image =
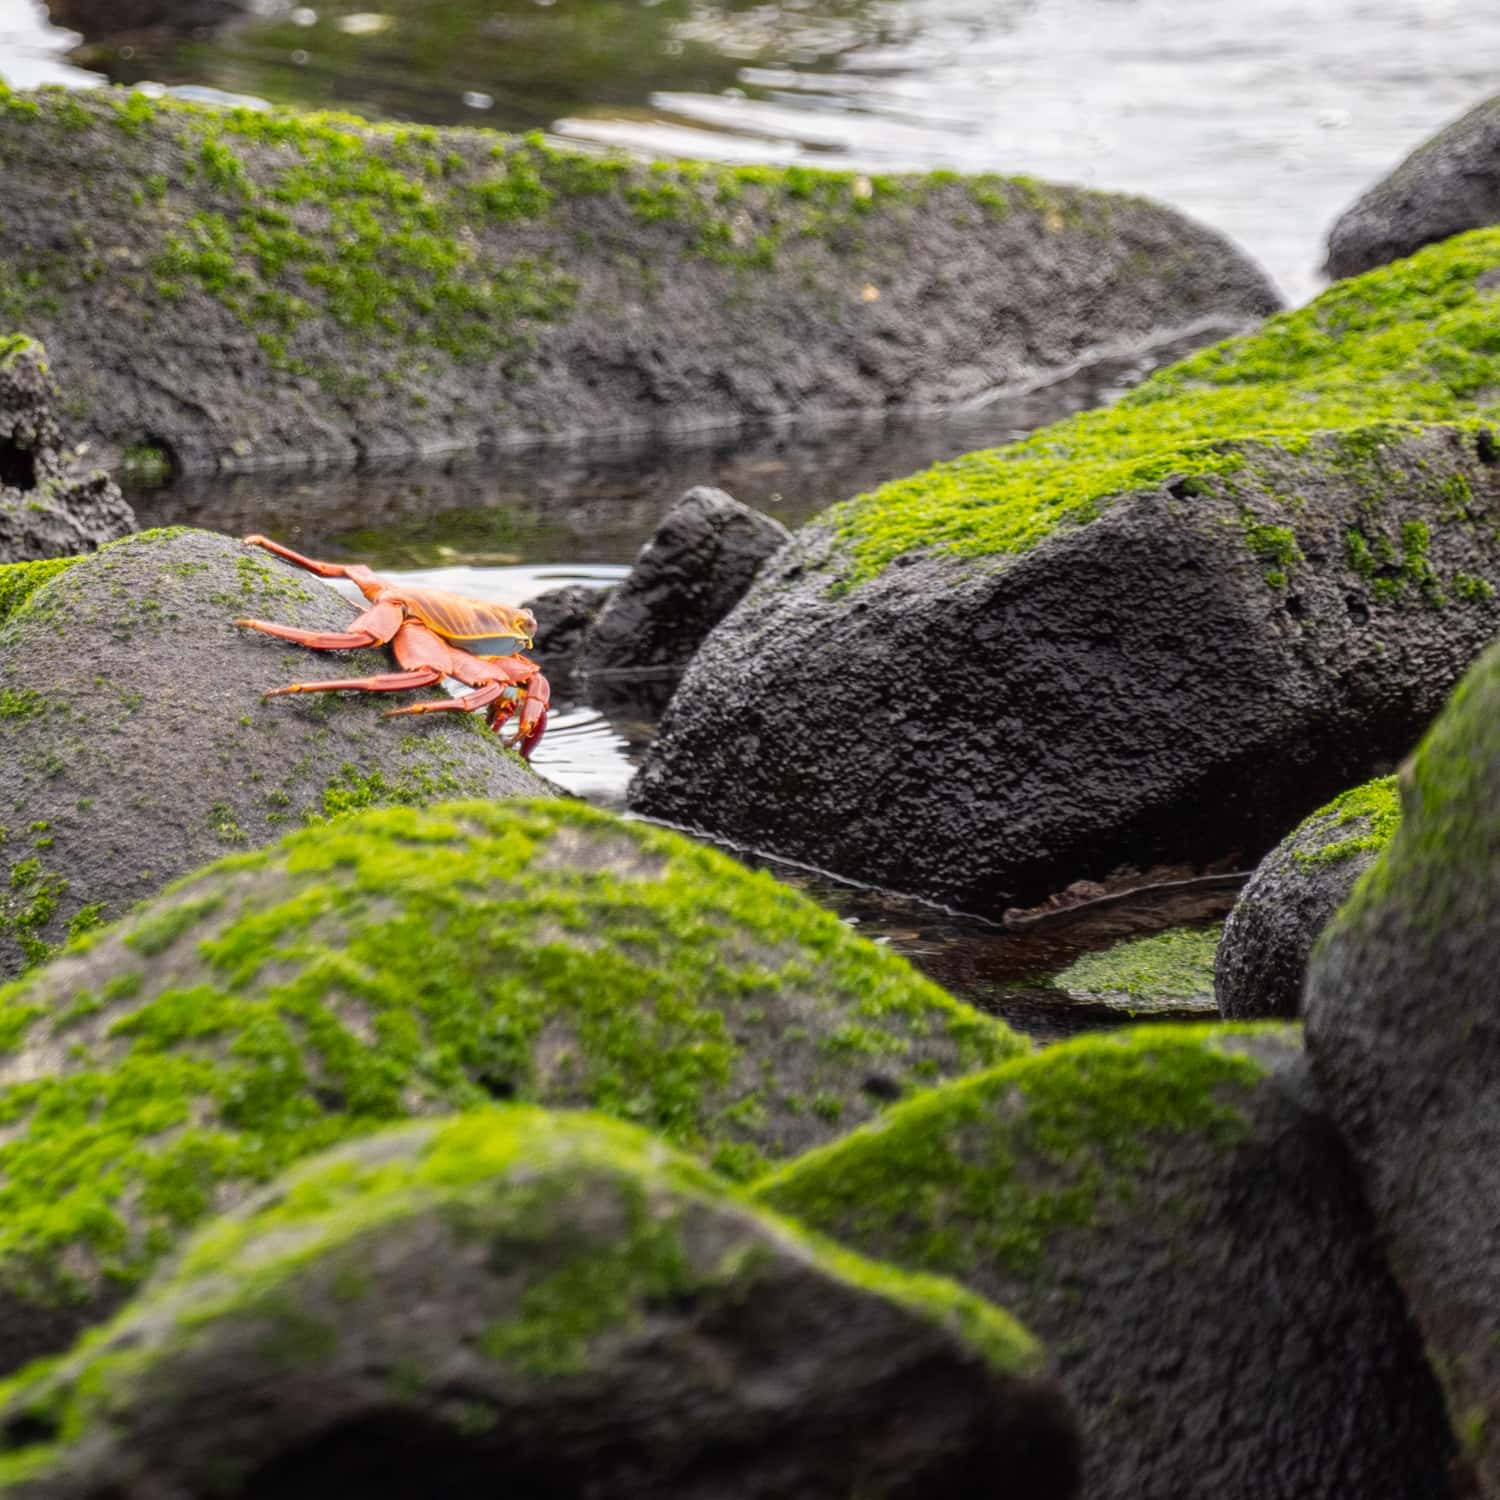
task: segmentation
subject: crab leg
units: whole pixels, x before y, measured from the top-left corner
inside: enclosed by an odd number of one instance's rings
[[[283,545],[258,534],[253,534],[242,538],[245,544],[260,547],[293,564],[326,578],[348,578],[358,582],[372,578],[371,570],[363,564],[340,565],[309,558]]]
[[[297,683],[267,690],[264,697],[303,693],[347,690],[353,691],[390,692],[427,687],[440,682],[444,674],[436,668],[419,668],[409,671],[357,678]]]
[[[366,611],[351,622],[348,630],[341,632],[318,632],[252,619],[241,618],[234,621],[236,625],[254,629],[271,636],[322,650],[353,649],[383,645],[392,640],[404,621],[404,610],[396,602],[383,602]]]
[[[503,682],[493,682],[469,694],[443,700],[427,701],[387,711],[385,717],[446,711],[472,711],[484,707],[511,689],[510,684]]]

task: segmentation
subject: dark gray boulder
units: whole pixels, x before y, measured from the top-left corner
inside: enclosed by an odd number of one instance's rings
[[[1236,1019],[1291,1018],[1300,1014],[1307,965],[1316,940],[1362,876],[1387,845],[1401,819],[1395,778],[1384,778],[1346,793],[1306,820],[1262,860],[1227,921],[1214,964],[1214,993],[1221,1014]]]
[[[708,634],[744,596],[762,565],[791,538],[783,524],[749,507],[717,488],[700,486],[688,491],[664,518],[642,548],[629,575],[612,592],[583,644],[579,665],[584,672],[681,668],[691,658]]]
[[[55,408],[58,396],[41,346],[28,338],[0,338],[0,563],[57,557],[94,549],[135,529],[135,516],[112,481],[100,470],[84,476],[72,472]]]
[[[1326,931],[1314,954],[1306,991],[1307,1044],[1328,1107],[1353,1151],[1393,1266],[1443,1383],[1453,1424],[1478,1475],[1478,1494],[1500,1495],[1500,1151],[1500,736],[1500,651],[1490,650],[1470,673],[1401,776],[1402,821],[1388,848]]]
[[[16,1500],[140,1500],[231,1492],[290,1500],[346,1493],[405,1500],[465,1494],[586,1495],[595,1500],[965,1500],[999,1491],[1016,1500],[1071,1500],[1078,1470],[1075,1428],[1034,1340],[1007,1315],[951,1284],[910,1277],[835,1251],[727,1192],[717,1178],[638,1129],[601,1120],[512,1107],[379,1136],[308,1164],[189,1244],[180,1261],[98,1338],[14,1390],[0,1414],[0,1443]]]
[[[1476,228],[1500,223],[1500,96],[1485,102],[1438,132],[1344,212],[1330,233],[1325,270],[1333,278],[1349,277],[1411,254],[1424,246]]]
[[[268,8],[268,0],[45,0],[50,19],[56,24],[79,31],[87,38],[150,30],[190,32],[214,29],[231,20]]]
[[[333,116],[208,109],[101,90],[22,99],[0,112],[0,261],[33,273],[11,291],[17,318],[51,346],[64,386],[86,406],[85,436],[103,456],[144,443],[160,448],[179,472],[405,457],[528,440],[686,433],[767,421],[949,405],[1040,380],[1120,351],[1243,329],[1279,305],[1263,273],[1218,234],[1146,199],[988,176],[890,176],[606,158],[483,130],[364,124]]]
[[[306,628],[343,629],[355,607],[313,577],[224,536],[179,529],[139,534],[67,567],[29,596],[0,629],[0,805],[6,808],[4,854],[9,873],[0,898],[0,973],[12,975],[46,955],[70,933],[116,916],[177,877],[226,853],[269,843],[294,826],[370,803],[547,792],[551,788],[487,731],[448,714],[387,721],[381,710],[414,698],[321,694],[264,700],[264,691],[290,682],[391,671],[388,652],[321,653],[240,630],[235,617],[256,616]]]
[[[524,602],[524,607],[531,610],[537,621],[533,654],[546,659],[549,666],[558,661],[572,662],[577,656],[590,629],[612,590],[596,586],[575,584],[553,589]]]
[[[955,1279],[1015,1313],[1046,1342],[1084,1430],[1084,1493],[1098,1500],[1305,1500],[1309,1497],[1450,1497],[1451,1438],[1436,1383],[1387,1267],[1346,1150],[1311,1089],[1295,1029],[1157,1026],[1066,1042],[900,1105],[883,1124],[794,1163],[756,1186],[755,1197],[867,1255]]]

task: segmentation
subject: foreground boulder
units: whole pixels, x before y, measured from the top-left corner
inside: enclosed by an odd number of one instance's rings
[[[135,517],[116,486],[101,470],[83,478],[69,473],[69,455],[54,410],[58,394],[50,376],[42,347],[30,339],[0,337],[0,563],[61,556],[90,550],[135,530]]]
[[[1349,277],[1416,252],[1424,246],[1467,231],[1500,223],[1500,96],[1478,106],[1428,140],[1343,214],[1330,233],[1325,271],[1333,278]]]
[[[1500,910],[1500,652],[1490,651],[1467,678],[1401,778],[1402,820],[1383,856],[1362,880],[1315,950],[1306,997],[1308,1046],[1330,1109],[1354,1152],[1391,1259],[1445,1387],[1450,1414],[1486,1495],[1500,1495],[1500,1272],[1495,1227],[1500,1218],[1500,1027],[1497,1023]]]
[[[873,1257],[955,1278],[1021,1317],[1048,1345],[1084,1429],[1084,1494],[1104,1500],[1303,1500],[1310,1496],[1448,1497],[1451,1441],[1436,1385],[1383,1260],[1344,1147],[1311,1094],[1297,1036],[1292,1030],[1155,1027],[1065,1043],[902,1105],[882,1124],[798,1161],[756,1187],[757,1198]]]
[[[1164,372],[1113,407],[1075,417],[1011,446],[961,458],[833,508],[797,534],[693,659],[630,795],[639,810],[879,885],[991,914],[1126,865],[1208,865],[1236,851],[1253,858],[1320,803],[1405,753],[1470,661],[1500,626],[1500,440],[1474,414],[1493,411],[1500,375],[1492,334],[1500,305],[1500,231],[1486,231],[1334,289],[1308,307]]]
[[[1388,844],[1401,820],[1395,778],[1383,778],[1346,793],[1305,821],[1263,859],[1227,921],[1214,968],[1214,992],[1222,1015],[1245,1019],[1299,1016],[1308,961],[1318,937],[1362,876]]]
[[[1143,199],[988,177],[893,177],[695,164],[636,164],[473,129],[364,126],[347,118],[196,108],[106,89],[76,96],[4,96],[0,110],[0,262],[35,270],[36,293],[14,289],[28,326],[51,341],[63,380],[88,408],[87,434],[107,451],[150,443],[182,471],[444,451],[530,437],[700,430],[708,424],[954,403],[1077,365],[1091,350],[1152,343],[1191,328],[1242,328],[1278,305],[1263,274],[1218,235]]]
[[[363,694],[262,698],[266,690],[289,682],[391,671],[388,652],[327,655],[238,630],[233,619],[246,614],[311,629],[343,629],[355,607],[306,573],[211,533],[175,530],[140,534],[60,571],[22,603],[0,630],[0,804],[7,808],[4,850],[10,873],[0,897],[0,974],[12,975],[44,957],[69,935],[118,915],[174,878],[232,850],[266,844],[293,826],[372,803],[540,793],[548,787],[488,732],[448,714],[389,721],[380,716],[391,700]],[[20,585],[34,581],[38,570],[22,570]]]
[[[706,485],[690,490],[667,514],[640,552],[630,573],[610,594],[584,643],[579,665],[585,672],[682,668],[712,630],[742,598],[762,565],[791,538],[783,524]]]
[[[0,1415],[0,1472],[10,1496],[138,1499],[225,1492],[291,1497],[361,1493],[392,1500],[469,1493],[585,1494],[598,1500],[722,1500],[722,1496],[966,1500],[996,1483],[1017,1500],[1067,1500],[1076,1493],[1076,1435],[1036,1344],[1010,1317],[948,1283],[900,1274],[815,1244],[732,1195],[709,1173],[636,1129],[593,1118],[507,1108],[379,1136],[310,1163],[194,1240],[177,1265],[103,1334],[12,1392]]]
[[[377,809],[291,835],[275,848],[238,854],[186,880],[0,993],[0,1122],[0,1363],[54,1350],[134,1284],[183,1230],[289,1164],[335,1141],[411,1115],[444,1114],[499,1098],[595,1108],[645,1125],[743,1178],[871,1118],[909,1089],[1018,1055],[1026,1045],[1004,1026],[958,1004],[893,956],[788,888],[683,839],[557,800]]]

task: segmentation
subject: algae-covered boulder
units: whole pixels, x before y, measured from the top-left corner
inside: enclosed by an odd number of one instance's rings
[[[1236,1018],[1294,1017],[1300,1013],[1308,961],[1318,936],[1399,827],[1400,811],[1395,779],[1389,776],[1348,791],[1306,820],[1262,860],[1226,923],[1214,967],[1214,992],[1222,1014]]]
[[[114,1325],[44,1372],[23,1377],[0,1405],[0,1480],[9,1496],[155,1500],[164,1495],[375,1495],[391,1500],[465,1494],[588,1495],[596,1500],[961,1499],[1000,1491],[1016,1500],[1067,1500],[1076,1492],[1077,1436],[1036,1344],[1007,1314],[939,1279],[906,1275],[821,1245],[731,1193],[710,1173],[632,1126],[514,1107],[380,1135],[300,1167],[251,1204],[211,1225]]]
[[[1334,278],[1352,276],[1413,253],[1424,246],[1467,231],[1500,223],[1500,99],[1498,95],[1473,109],[1429,139],[1340,216],[1330,233],[1325,270]]]
[[[1143,199],[995,177],[891,176],[682,163],[652,165],[552,149],[537,138],[242,110],[210,111],[107,89],[80,96],[0,95],[0,272],[27,327],[48,340],[63,381],[88,409],[87,434],[107,451],[145,442],[165,450],[182,470],[443,451],[529,437],[701,430],[705,425],[953,403],[1079,365],[1092,351],[1145,344],[1190,330],[1243,328],[1278,305],[1263,274],[1217,234]]]
[[[142,1275],[185,1228],[294,1161],[341,1139],[408,1116],[448,1113],[496,1099],[590,1107],[647,1125],[731,1175],[748,1176],[870,1118],[906,1090],[1012,1057],[1026,1045],[1003,1025],[968,1009],[792,890],[678,837],[559,800],[376,809],[287,836],[277,848],[234,855],[194,875],[0,993],[0,1362],[58,1348],[58,1329],[88,1321]]]
[[[1118,1018],[1194,1017],[1214,1013],[1213,988],[1214,957],[1221,930],[1219,923],[1205,928],[1174,928],[1153,934],[1125,939],[1099,951],[1086,953],[1047,978],[1046,985],[1062,1006]]]
[[[1496,1252],[1500,1205],[1500,856],[1500,651],[1492,650],[1476,665],[1401,776],[1402,819],[1383,855],[1362,879],[1315,949],[1305,994],[1309,1052],[1329,1107],[1356,1157],[1392,1262],[1443,1382],[1453,1423],[1479,1473],[1481,1494],[1500,1495],[1500,1258]]]
[[[0,338],[0,563],[55,557],[92,549],[125,535],[135,528],[134,514],[113,482],[100,470],[86,476],[70,472],[68,454],[54,410],[58,397],[41,345],[18,335]]]
[[[801,1159],[756,1186],[756,1197],[861,1252],[910,1269],[949,1275],[1017,1314],[1048,1346],[1084,1432],[1084,1493],[1099,1500],[1301,1500],[1311,1496],[1447,1497],[1450,1439],[1439,1394],[1383,1260],[1344,1147],[1310,1092],[1297,1034],[1290,1029],[1162,1026],[1067,1042],[900,1105],[884,1122]]]
[[[664,517],[639,554],[629,575],[611,592],[584,643],[579,664],[586,672],[682,668],[711,631],[744,595],[760,567],[791,538],[783,524],[706,485],[688,491]]]
[[[1496,410],[1500,371],[1493,336],[1500,303],[1500,231],[1484,231],[1333,289],[1308,307],[1165,371],[1109,409],[1083,414],[1008,447],[969,455],[833,508],[796,535],[692,661],[630,795],[640,810],[853,877],[985,913],[1032,904],[1073,881],[1104,878],[1121,865],[1210,864],[1236,852],[1254,858],[1318,805],[1407,752],[1454,682],[1500,625],[1500,443],[1475,417]]]
[[[342,630],[355,607],[309,575],[222,536],[178,530],[140,534],[65,569],[49,563],[0,575],[0,595],[11,598],[46,579],[0,626],[0,804],[8,879],[0,880],[0,974],[13,974],[44,957],[71,933],[114,917],[171,880],[230,851],[268,843],[291,827],[369,803],[544,792],[547,786],[482,728],[448,714],[386,721],[380,714],[393,701],[362,694],[261,698],[266,690],[289,682],[393,670],[386,651],[328,655],[238,630],[234,618],[253,615],[307,628]]]

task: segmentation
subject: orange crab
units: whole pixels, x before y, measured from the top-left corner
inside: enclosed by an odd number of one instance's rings
[[[476,690],[451,699],[423,702],[388,711],[387,716],[489,708],[488,725],[498,733],[520,708],[514,731],[507,741],[529,759],[545,728],[551,689],[536,663],[516,653],[532,645],[537,623],[530,611],[471,599],[443,591],[383,581],[362,564],[339,565],[310,559],[258,534],[243,539],[323,578],[343,578],[353,582],[372,605],[341,632],[316,632],[253,619],[238,619],[234,623],[319,650],[357,649],[389,643],[401,671],[367,677],[296,683],[270,690],[265,696],[345,690],[385,692],[427,687],[448,676]]]

